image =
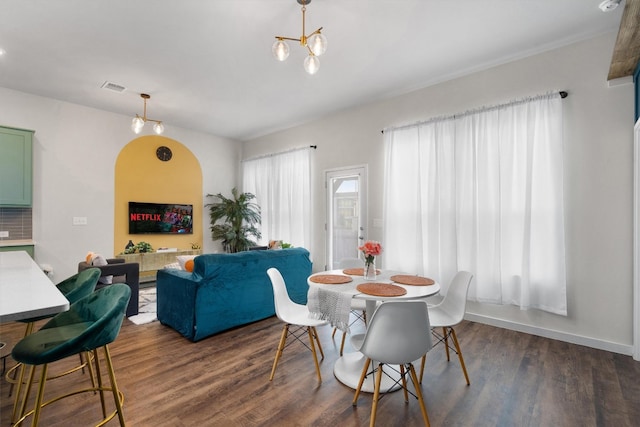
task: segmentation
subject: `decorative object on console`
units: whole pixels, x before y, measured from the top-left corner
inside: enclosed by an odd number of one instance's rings
[[[255,226],[261,224],[261,216],[260,207],[252,201],[256,196],[251,193],[239,193],[238,189],[233,187],[232,192],[233,198],[231,199],[224,196],[220,193],[213,195],[208,193],[206,197],[214,197],[218,201],[204,206],[209,207],[212,238],[214,241],[221,240],[223,248],[227,253],[233,253],[245,251],[257,243],[250,238],[261,239],[261,231]],[[218,221],[224,221],[220,225]]]
[[[142,93],[143,94],[139,94],[144,101],[144,109],[142,118],[137,113],[135,118],[132,121],[131,127],[135,134],[139,134],[142,130],[146,122],[150,121],[155,123],[153,127],[154,132],[159,135],[164,132],[164,126],[162,121],[147,118],[146,114],[146,110],[147,100],[150,99],[150,95]]]
[[[380,243],[376,241],[366,241],[363,245],[358,248],[363,253],[365,262],[364,268],[363,275],[366,280],[375,280],[377,273],[375,262],[375,257],[380,255],[383,249]]]
[[[304,61],[304,68],[306,72],[312,75],[318,71],[320,64],[318,57],[326,51],[327,45],[327,39],[321,32],[322,26],[307,36],[305,33],[305,21],[306,7],[312,0],[296,0],[302,7],[302,34],[299,38],[295,38],[280,36],[276,36],[276,41],[272,47],[272,52],[275,58],[280,61],[285,61],[289,55],[289,47],[285,40],[290,40],[299,42],[302,47],[307,49],[309,54]]]
[[[145,253],[149,253],[153,252],[153,248],[151,244],[150,244],[146,242],[142,241],[132,246],[127,245],[125,249],[124,254]]]

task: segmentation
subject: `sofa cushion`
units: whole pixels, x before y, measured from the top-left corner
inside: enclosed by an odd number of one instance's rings
[[[193,260],[197,255],[179,255],[181,256],[176,256],[177,262],[179,263],[180,267],[180,269],[185,270],[186,270],[185,265],[187,262],[188,261]]]
[[[89,264],[97,267],[109,265],[106,259],[103,255],[94,253],[89,251],[87,258],[90,259]],[[99,278],[99,283],[106,284],[113,284],[113,275],[106,275],[108,276],[103,276]]]

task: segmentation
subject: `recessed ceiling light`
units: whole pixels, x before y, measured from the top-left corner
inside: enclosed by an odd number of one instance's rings
[[[621,2],[623,0],[604,0],[601,4],[600,2],[599,8],[604,12],[608,12],[613,10],[616,9]]]

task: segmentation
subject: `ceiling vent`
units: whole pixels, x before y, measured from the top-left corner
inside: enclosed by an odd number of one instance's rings
[[[126,89],[126,87],[117,84],[112,82],[106,81],[102,84],[101,88],[120,93],[124,92]]]

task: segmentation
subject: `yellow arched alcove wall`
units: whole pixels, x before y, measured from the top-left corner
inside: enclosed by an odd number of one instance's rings
[[[122,252],[130,239],[135,243],[142,241],[150,243],[155,250],[161,247],[184,249],[191,249],[191,244],[196,243],[202,248],[203,218],[199,217],[203,211],[202,171],[199,162],[192,152],[179,142],[165,137],[152,135],[135,138],[121,150],[116,161],[115,171],[114,232],[114,251],[117,255]],[[129,234],[128,225],[128,201],[160,203],[193,204],[193,234],[187,235],[152,234]],[[161,146],[169,147],[173,154],[170,161],[162,161],[157,158],[156,149]]]

